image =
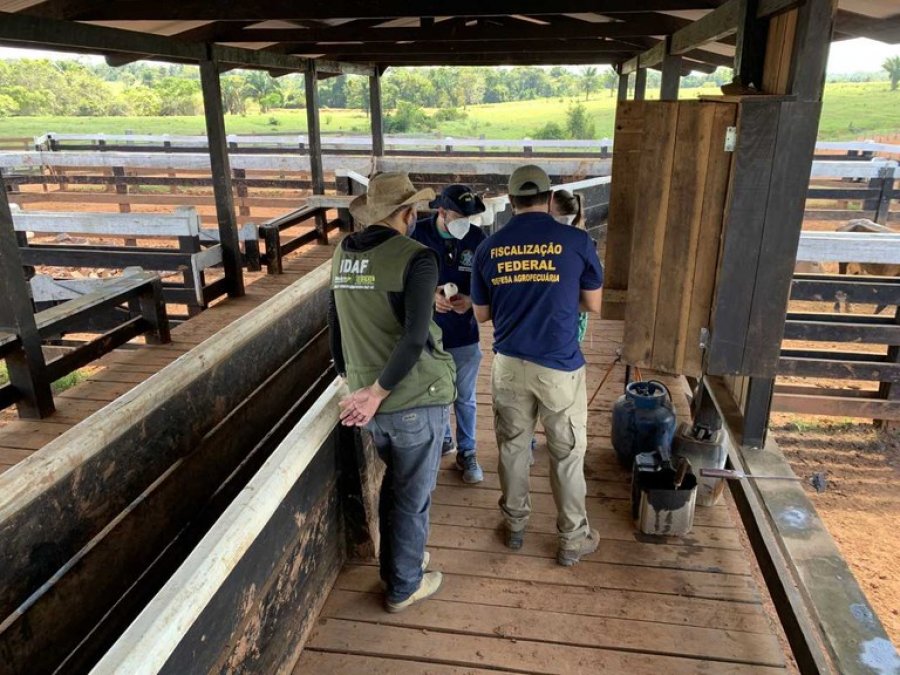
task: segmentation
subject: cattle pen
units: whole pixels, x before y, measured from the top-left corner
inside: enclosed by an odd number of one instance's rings
[[[562,0],[551,8],[538,3],[478,2],[449,8],[435,2],[303,4],[263,0],[251,6],[190,0],[179,3],[0,0],[0,43],[104,55],[112,66],[143,58],[196,64],[200,70],[208,136],[188,153],[128,147],[78,149],[62,136],[3,160],[0,225],[0,350],[11,377],[0,398],[20,416],[0,429],[0,672],[609,673],[896,673],[899,657],[799,481],[734,481],[725,504],[703,509],[688,537],[648,538],[633,531],[628,474],[613,461],[609,411],[635,366],[669,384],[679,418],[716,420],[729,436],[729,465],[746,473],[797,479],[767,429],[770,412],[786,394],[774,381],[785,369],[782,341],[800,335],[806,320],[787,313],[799,285],[794,264],[814,243],[801,232],[810,190],[861,203],[867,216],[886,225],[896,214],[892,163],[854,162],[866,185],[812,185],[825,64],[831,39],[859,36],[900,41],[900,14],[889,5],[851,0]],[[546,456],[539,445],[533,476],[535,534],[521,554],[509,554],[497,537],[497,473],[469,489],[444,465],[433,498],[432,563],[448,577],[443,593],[423,607],[390,618],[378,609],[376,490],[382,471],[369,438],[338,425],[337,402],[344,392],[329,360],[326,324],[330,255],[342,235],[357,228],[346,207],[373,171],[403,168],[427,184],[481,176],[495,198],[491,228],[504,223],[503,175],[523,160],[546,164],[559,182],[588,193],[606,230],[604,309],[585,342],[589,394],[588,509],[604,540],[597,555],[570,570],[553,565],[554,523]],[[615,138],[595,154],[533,147],[495,153],[441,139],[441,152],[391,154],[382,127],[380,79],[386,67],[501,64],[614,64],[620,76]],[[289,163],[278,165],[277,153],[246,152],[226,134],[219,75],[233,67],[305,73],[308,128]],[[330,152],[319,128],[316,80],[344,73],[369,78],[372,136],[364,151]],[[92,196],[118,211],[65,226],[119,241],[81,247],[30,241],[27,232],[54,232],[53,217],[33,215],[46,186],[102,185]],[[183,209],[164,224],[177,249],[151,245],[127,198],[140,180],[164,188],[195,179],[212,190],[212,203],[191,204],[170,193],[151,195]],[[35,265],[74,265],[86,259],[134,269],[73,298],[54,285],[40,307],[33,303]],[[733,64],[739,92],[695,101],[678,100],[680,75]],[[896,378],[896,318],[855,327],[890,348],[889,385]],[[247,191],[282,180],[306,201],[253,203]],[[52,380],[86,362],[96,366],[87,382],[54,394]],[[478,438],[488,468],[497,455],[490,413],[478,419]],[[647,68],[662,70],[661,101],[644,101]],[[488,378],[477,386],[484,413],[490,403]],[[126,162],[140,154],[145,174],[130,174]],[[70,333],[93,333],[97,339],[72,345]],[[84,163],[86,154],[102,158],[100,173]],[[244,210],[258,207],[279,212],[262,218]],[[24,172],[23,155],[42,155]],[[858,279],[853,288],[883,283]]]

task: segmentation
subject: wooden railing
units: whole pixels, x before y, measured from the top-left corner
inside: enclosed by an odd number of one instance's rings
[[[821,303],[816,311],[792,311],[788,313],[778,373],[782,379],[776,384],[773,411],[892,420],[900,420],[900,276],[870,276],[839,274],[796,274],[791,288],[791,301]],[[900,268],[900,234],[844,232],[803,232],[799,246],[798,261],[859,263]],[[854,311],[854,305],[874,305],[882,311],[876,314]],[[822,343],[821,349],[792,345],[790,341]],[[863,386],[840,386],[847,381],[863,382]],[[786,382],[784,378],[801,378],[801,383]],[[884,274],[886,269],[874,269]]]
[[[0,475],[0,647],[4,672],[88,672],[165,583],[333,380],[325,328],[329,277],[327,264],[294,283],[15,466]],[[288,506],[278,512],[287,526],[273,541],[260,537],[250,549],[266,557],[238,566],[239,573],[268,577],[273,567],[290,575],[294,562],[305,560],[310,533],[328,527],[326,544],[343,556],[344,541],[341,517],[333,511],[322,517]],[[303,612],[278,602],[305,602],[301,588],[328,588],[321,577],[285,578],[292,591],[261,605],[226,584],[218,599],[238,604],[236,613],[209,605],[220,628],[255,611],[265,611],[260,623],[269,639],[296,634]],[[318,453],[313,463],[319,472],[308,485],[290,491],[290,496],[311,508],[323,494],[329,507],[336,510],[337,461],[333,444],[330,453]],[[319,555],[325,573],[336,574],[341,565]],[[198,603],[207,596],[180,589],[179,597]],[[214,649],[225,650],[238,643],[216,636]],[[256,521],[242,509],[239,522],[250,530]],[[260,581],[249,592],[263,595],[270,586]],[[289,537],[297,555],[284,556]],[[175,672],[197,672],[204,669],[174,668]],[[290,621],[279,613],[279,608],[290,610]],[[246,544],[246,537],[230,544]],[[300,453],[290,459],[303,462]]]

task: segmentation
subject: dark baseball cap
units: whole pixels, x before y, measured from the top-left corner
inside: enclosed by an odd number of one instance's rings
[[[459,213],[464,216],[471,216],[485,212],[485,206],[482,200],[478,195],[474,193],[470,187],[462,184],[453,184],[448,186],[433,200],[428,204],[432,209],[442,208]]]

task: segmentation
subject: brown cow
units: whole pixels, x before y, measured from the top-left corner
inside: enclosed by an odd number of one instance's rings
[[[839,274],[846,274],[895,277],[900,276],[900,264],[878,263],[852,263],[840,262],[839,267]],[[850,220],[847,224],[837,228],[837,232],[893,233],[898,233],[894,229],[865,218]],[[878,305],[874,313],[879,314],[885,309],[886,305]],[[844,301],[844,311],[851,312],[850,303]],[[841,312],[839,298],[835,303],[834,309]]]

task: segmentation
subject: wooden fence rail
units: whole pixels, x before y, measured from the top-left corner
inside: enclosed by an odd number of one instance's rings
[[[776,384],[773,411],[869,418],[881,420],[900,420],[900,277],[839,275],[798,274],[793,278],[791,301],[828,303],[832,311],[793,311],[788,313],[778,373],[782,379]],[[900,263],[900,234],[876,234],[849,232],[803,232],[798,252],[798,261],[825,262],[854,262],[864,264],[892,265]],[[875,305],[883,313],[870,314],[854,311],[854,305]],[[791,341],[822,343],[821,349],[795,345]],[[824,380],[831,383],[825,386],[808,383],[808,379]],[[842,386],[838,382],[856,382],[864,385]],[[786,378],[801,378],[801,383],[787,382]]]

